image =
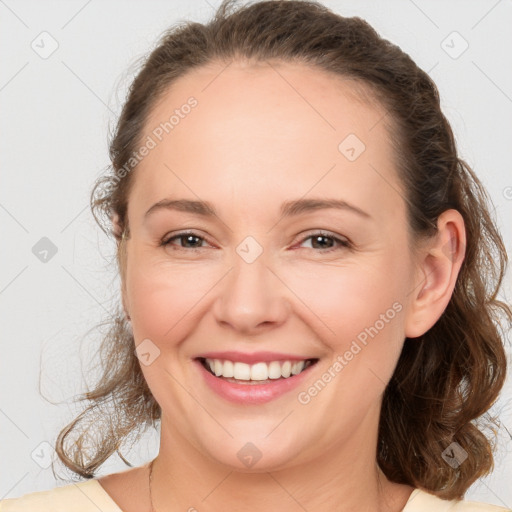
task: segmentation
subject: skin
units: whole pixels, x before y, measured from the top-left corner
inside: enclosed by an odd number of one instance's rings
[[[463,258],[465,235],[463,218],[456,210],[448,210],[439,217],[437,236],[425,242],[417,254],[409,248],[404,195],[396,173],[395,160],[382,108],[348,81],[298,64],[237,62],[230,65],[212,64],[181,77],[152,111],[143,138],[193,95],[199,103],[138,165],[128,203],[129,233],[122,302],[130,316],[136,345],[149,338],[161,353],[149,366],[141,365],[151,391],[162,408],[161,441],[153,472],[153,499],[156,510],[226,510],[226,504],[239,511],[401,511],[414,488],[389,482],[376,465],[377,432],[382,393],[395,368],[405,337],[418,337],[435,324],[449,302]],[[220,398],[203,383],[192,359],[205,351],[234,349],[251,353],[260,350],[279,351],[320,358],[304,385],[264,405],[237,405]],[[150,510],[147,465],[98,479],[123,511]],[[309,404],[301,404],[296,396],[318,380],[366,327],[372,326],[397,301],[403,307]],[[304,197],[341,198],[370,214],[370,220],[348,211],[325,209],[281,219],[278,211],[283,202]],[[154,203],[168,197],[210,201],[219,214],[210,220],[188,213],[161,209],[144,220],[144,214]],[[367,147],[352,163],[338,149],[339,143],[353,132]],[[235,250],[249,234],[263,247],[263,253],[250,265]],[[255,443],[263,457],[249,469],[236,456],[247,442]],[[175,239],[172,246],[159,246],[160,242],[183,229],[193,229],[202,240]],[[348,249],[327,238],[325,248],[310,237],[321,229],[352,244]]]

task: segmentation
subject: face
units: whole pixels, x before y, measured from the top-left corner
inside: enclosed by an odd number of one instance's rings
[[[404,339],[408,296],[414,287],[413,270],[408,246],[406,208],[381,105],[363,100],[351,82],[295,64],[251,65],[235,62],[225,69],[221,64],[198,69],[177,81],[153,110],[141,139],[155,142],[136,169],[128,204],[129,235],[123,299],[132,321],[135,342],[149,354],[141,366],[149,386],[162,409],[162,432],[194,447],[209,460],[251,471],[243,456],[260,452],[261,458],[253,471],[283,468],[318,459],[351,442],[352,446],[374,443],[383,389],[393,373]],[[240,365],[244,362],[264,362],[287,375],[286,364],[270,363],[289,359],[297,372],[299,359],[317,361],[295,376],[255,383],[236,384],[208,372],[198,359],[214,352],[226,352],[218,357],[235,363],[239,380],[246,369],[255,380],[261,367]],[[167,205],[172,200],[205,201],[215,211],[211,215]],[[198,104],[184,109],[191,95]],[[173,128],[164,124],[175,112]],[[313,200],[334,202],[324,208]],[[299,199],[303,208],[288,206]],[[221,370],[229,372],[229,362]]]

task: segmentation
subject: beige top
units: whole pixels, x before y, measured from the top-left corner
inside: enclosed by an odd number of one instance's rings
[[[97,479],[90,479],[82,482],[64,485],[47,491],[42,491],[26,494],[18,498],[0,500],[0,512],[123,512],[101,485]],[[411,494],[402,512],[511,512],[512,509],[481,503],[466,501],[447,501],[416,488]]]

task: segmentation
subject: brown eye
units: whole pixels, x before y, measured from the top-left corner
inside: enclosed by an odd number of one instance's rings
[[[329,252],[337,249],[341,247],[346,248],[350,247],[350,243],[348,240],[344,240],[334,236],[328,233],[319,232],[308,236],[302,239],[301,244],[307,240],[311,239],[311,249],[320,249],[319,253],[320,252]]]
[[[191,249],[193,250],[201,248],[202,243],[205,239],[192,232],[182,232],[165,239],[162,241],[161,246],[171,246],[175,249],[179,250],[183,249],[184,250]],[[176,246],[172,243],[176,239],[180,240],[180,245]]]

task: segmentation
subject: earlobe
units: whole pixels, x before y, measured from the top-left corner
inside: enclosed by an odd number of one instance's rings
[[[116,239],[120,239],[122,235],[122,228],[121,228],[119,215],[117,213],[113,213],[111,220],[112,222],[112,232],[114,235]]]
[[[126,320],[129,325],[131,322],[131,317],[129,312],[130,310],[127,299],[125,287],[124,287],[122,283],[121,288],[121,301],[124,314]]]
[[[112,225],[112,232],[117,240],[119,243],[123,236],[123,230],[121,226],[120,219],[119,215],[114,212],[111,217]],[[130,322],[131,318],[129,314],[129,310],[127,306],[126,292],[125,287],[125,277],[123,272],[121,272],[121,289],[122,305],[124,314],[127,321]],[[119,261],[120,265],[125,264],[125,261]]]
[[[421,336],[435,324],[445,310],[452,296],[460,269],[465,256],[466,236],[463,217],[458,211],[451,209],[442,213],[438,219],[438,233],[427,245],[418,261],[414,289],[411,294],[405,328],[405,337],[414,338]]]

